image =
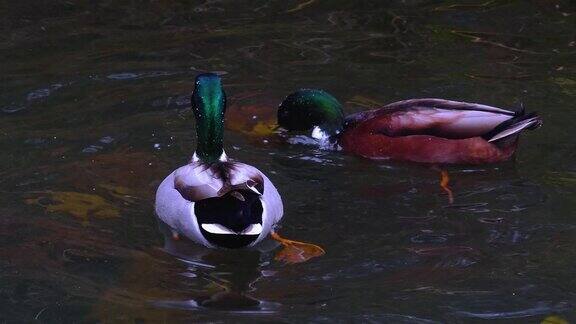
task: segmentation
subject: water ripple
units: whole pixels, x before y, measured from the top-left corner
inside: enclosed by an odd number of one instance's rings
[[[568,303],[562,302],[554,305],[550,305],[546,303],[539,303],[532,307],[520,310],[512,311],[504,311],[500,312],[496,311],[492,312],[488,311],[484,312],[462,311],[456,311],[451,314],[460,317],[477,318],[489,320],[498,319],[506,319],[531,317],[537,315],[543,315],[552,313],[557,312],[562,312],[570,310],[571,308]]]

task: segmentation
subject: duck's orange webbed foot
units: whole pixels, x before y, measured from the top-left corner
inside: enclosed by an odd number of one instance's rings
[[[325,254],[325,250],[318,246],[313,244],[295,241],[283,238],[275,232],[271,232],[271,238],[277,241],[283,245],[283,249],[276,254],[275,259],[281,261],[292,264],[305,262],[315,257],[319,257]]]
[[[451,205],[454,202],[453,193],[450,187],[449,188],[450,178],[448,172],[445,170],[440,170],[441,172],[441,176],[440,185],[442,189],[446,192],[448,196],[448,200]]]

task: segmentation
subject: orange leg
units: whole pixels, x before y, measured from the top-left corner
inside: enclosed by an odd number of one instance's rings
[[[324,255],[325,253],[324,249],[318,246],[313,244],[300,242],[282,238],[279,234],[275,232],[271,232],[271,238],[277,241],[283,245],[283,249],[276,255],[275,259],[279,261],[284,261],[284,262],[293,264],[296,263],[301,263],[307,261],[312,258]]]
[[[448,172],[445,170],[440,170],[441,172],[441,176],[440,185],[442,189],[446,192],[448,196],[448,200],[451,205],[454,202],[453,193],[449,186],[450,178]]]

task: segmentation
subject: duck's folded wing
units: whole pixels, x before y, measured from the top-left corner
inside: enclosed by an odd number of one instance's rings
[[[197,163],[191,163],[176,170],[174,176],[174,187],[181,195],[185,199],[189,201],[194,202],[204,199],[211,198],[219,196],[219,192],[224,185],[224,181],[207,166]]]
[[[264,194],[264,181],[261,172],[255,168],[245,164],[236,162],[220,162],[211,165],[207,165],[199,163],[192,163],[176,170],[174,178],[174,187],[186,200],[194,202],[208,198],[221,197],[231,191],[238,190],[250,190],[259,195]]]
[[[418,108],[438,109],[456,111],[471,111],[484,112],[512,116],[523,113],[522,110],[518,112],[482,104],[465,102],[434,98],[424,98],[420,99],[411,99],[390,103],[382,108],[386,110],[408,110]]]
[[[369,120],[370,127],[375,131],[390,136],[429,135],[452,139],[461,139],[475,137],[482,137],[491,132],[499,126],[508,121],[525,115],[523,111],[517,112],[480,104],[462,102],[440,99],[411,99],[390,104],[380,109],[358,114],[350,118],[350,124],[358,123],[359,119]]]

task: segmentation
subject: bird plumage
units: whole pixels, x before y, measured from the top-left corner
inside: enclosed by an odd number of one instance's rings
[[[504,161],[510,158],[516,150],[518,136],[522,130],[538,128],[541,124],[541,118],[534,113],[528,114],[523,111],[512,111],[481,104],[431,98],[406,100],[392,103],[377,109],[359,112],[346,117],[341,130],[331,134],[333,141],[338,143],[343,150],[349,153],[372,159],[388,159],[426,163],[469,164],[480,164]],[[337,104],[330,107],[307,104],[298,106],[298,102],[307,102],[295,98],[321,95],[315,90],[299,90],[292,94],[279,107],[279,125],[292,131],[296,116],[304,120],[307,116],[302,110],[316,110],[324,112],[321,116],[331,116],[324,111],[331,109],[333,113],[341,113],[341,107]],[[327,122],[314,120],[314,124],[320,127]],[[317,133],[319,128],[313,128]]]
[[[208,247],[240,248],[255,245],[269,235],[276,223],[282,218],[283,208],[281,198],[273,184],[261,171],[249,165],[228,159],[223,149],[223,131],[226,97],[221,85],[220,78],[214,74],[201,74],[196,79],[196,85],[192,98],[192,106],[196,119],[197,147],[190,162],[174,171],[164,179],[157,190],[155,207],[157,216],[176,233],[183,235],[196,242]]]

